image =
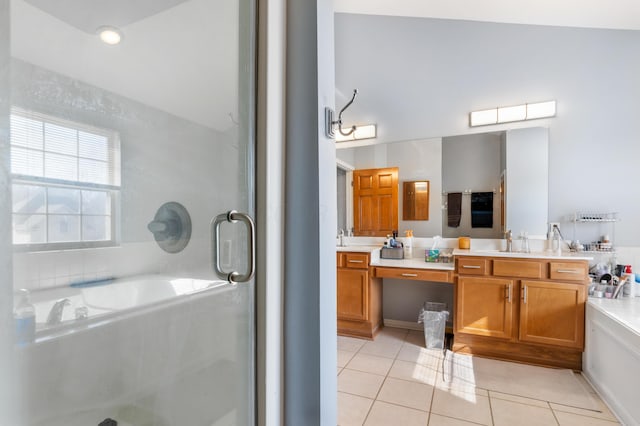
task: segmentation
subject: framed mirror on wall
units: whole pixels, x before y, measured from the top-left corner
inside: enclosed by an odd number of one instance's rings
[[[403,182],[403,220],[408,221],[429,220],[429,197],[430,183],[427,179],[422,181],[407,181]]]

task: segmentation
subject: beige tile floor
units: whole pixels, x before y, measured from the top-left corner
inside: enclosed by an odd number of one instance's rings
[[[544,400],[527,398],[459,383],[442,381],[442,350],[425,350],[423,332],[384,328],[374,341],[338,336],[338,426],[402,426],[425,425],[451,426],[476,425],[517,426],[542,425],[579,426],[611,426],[619,424],[614,416],[581,376],[577,376],[591,392],[593,397],[601,407],[601,412],[579,409]],[[549,394],[553,393],[553,383],[539,385],[549,387]]]

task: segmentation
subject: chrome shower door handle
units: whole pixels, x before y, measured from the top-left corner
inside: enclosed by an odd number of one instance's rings
[[[217,216],[211,221],[211,236],[212,266],[214,271],[220,279],[224,279],[232,283],[245,282],[249,281],[253,278],[255,270],[255,225],[251,217],[244,213],[240,213],[234,210],[228,212]],[[228,272],[223,271],[220,265],[220,225],[224,222],[237,223],[238,221],[243,222],[247,226],[248,236],[247,244],[248,252],[248,268],[246,273],[242,274],[236,271]]]

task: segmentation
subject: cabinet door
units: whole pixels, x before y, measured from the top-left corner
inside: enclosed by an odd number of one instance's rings
[[[513,280],[505,279],[477,277],[459,276],[457,286],[456,332],[508,339],[512,339],[513,329],[515,290]]]
[[[521,281],[521,297],[519,337],[521,341],[535,343],[549,344],[582,349],[584,345],[584,321],[585,299],[585,286],[581,284],[563,283],[540,281]]]
[[[368,293],[369,275],[367,270],[345,269],[339,269],[337,273],[337,318],[347,320],[368,320]]]

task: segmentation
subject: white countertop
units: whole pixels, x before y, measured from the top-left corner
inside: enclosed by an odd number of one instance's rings
[[[422,269],[445,270],[454,270],[454,263],[443,263],[425,262],[424,257],[415,257],[404,259],[380,259],[380,246],[358,245],[352,245],[348,246],[337,246],[336,249],[339,252],[357,252],[370,253],[371,255],[370,266],[392,267],[401,268]],[[415,248],[412,252],[423,254],[425,249],[422,248]]]
[[[454,263],[439,263],[425,262],[422,256],[409,259],[380,259],[380,246],[372,245],[348,245],[348,246],[336,246],[336,252],[352,252],[371,253],[371,258],[370,265],[375,266],[404,268],[423,269],[450,270],[454,270]],[[561,260],[591,260],[593,258],[584,253],[564,252],[560,255],[547,252],[532,252],[528,253],[518,252],[505,252],[495,249],[477,249],[467,250],[454,248],[453,251],[453,256],[483,256],[513,258],[548,259]],[[422,254],[425,248],[414,248],[413,252]]]
[[[595,298],[589,297],[587,304],[600,311],[621,324],[640,337],[640,297],[625,297],[618,299]]]
[[[545,259],[566,260],[591,260],[593,258],[584,253],[575,252],[562,252],[560,255],[547,252],[532,252],[528,253],[520,252],[506,252],[498,250],[475,250],[457,249],[457,248],[453,250],[453,256],[489,256],[494,257],[517,258]]]
[[[347,246],[338,246],[336,247],[336,251],[341,252],[362,252],[371,253],[375,250],[379,251],[380,247],[381,246],[363,245],[351,245]]]

